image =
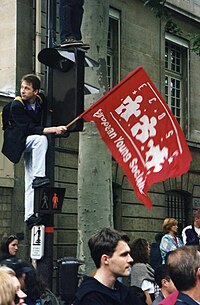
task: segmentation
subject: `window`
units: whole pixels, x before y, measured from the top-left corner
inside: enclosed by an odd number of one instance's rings
[[[120,12],[112,8],[110,8],[109,13],[109,28],[108,33],[107,50],[107,66],[108,84],[109,90],[113,87],[119,82],[120,78]]]
[[[188,212],[191,208],[192,201],[192,197],[190,193],[183,191],[170,190],[166,194],[167,217],[171,218],[175,218],[178,222],[178,232],[180,236],[181,234],[182,230],[188,223]]]
[[[188,76],[188,47],[187,43],[183,40],[174,37],[168,34],[166,38],[165,47],[165,99],[172,111],[172,112],[185,132],[186,132],[187,120],[186,122],[187,114],[188,89],[188,82],[187,84]]]

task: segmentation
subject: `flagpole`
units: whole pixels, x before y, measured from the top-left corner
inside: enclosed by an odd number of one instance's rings
[[[80,115],[66,125],[64,126],[67,128],[73,124],[74,123],[81,118],[82,115]]]
[[[140,66],[135,69],[135,70],[130,73],[119,83],[98,100],[87,109],[83,112],[77,117],[66,125],[64,126],[67,128],[73,124],[74,123],[81,118],[91,110],[99,104],[105,99],[106,99],[108,95],[110,95],[113,91],[117,90],[119,86],[120,86],[124,83],[135,74],[143,67]]]

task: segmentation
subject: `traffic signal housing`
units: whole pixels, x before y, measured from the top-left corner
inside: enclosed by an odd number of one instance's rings
[[[66,49],[62,48],[46,48],[41,51],[38,55],[38,60],[47,66],[52,68],[53,80],[53,85],[52,96],[53,100],[52,107],[52,124],[56,126],[63,125],[67,125],[71,122],[77,117],[84,111],[84,94],[94,93],[98,92],[98,89],[88,84],[84,84],[84,67],[86,66],[91,67],[98,66],[98,63],[86,56],[85,55],[85,50],[78,47],[71,47]],[[83,127],[83,119],[79,119],[67,128],[69,132],[78,131],[82,131]]]

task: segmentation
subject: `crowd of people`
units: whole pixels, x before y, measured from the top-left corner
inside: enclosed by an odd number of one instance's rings
[[[125,233],[117,231],[111,228],[105,228],[91,236],[88,242],[89,249],[96,268],[95,272],[90,276],[84,276],[71,303],[73,305],[143,305],[158,305],[200,304],[200,254],[199,250],[200,210],[194,211],[194,219],[193,224],[183,229],[181,238],[177,236],[177,220],[173,218],[166,218],[163,223],[163,233],[156,234],[155,239],[156,242],[150,245],[146,239],[138,238],[130,242],[129,238]],[[11,235],[3,238],[0,247],[1,254],[0,259],[0,305],[12,305],[16,304],[39,305],[59,305],[59,301],[56,296],[52,293],[38,275],[37,271],[32,265],[17,258],[19,243],[18,236]],[[129,284],[123,284],[123,277],[130,279]]]
[[[178,228],[178,221],[173,218],[166,218],[163,223],[162,232],[156,234],[155,241],[151,245],[146,239],[140,238],[130,241],[127,235],[110,228],[105,228],[91,236],[88,242],[90,253],[96,267],[94,275],[84,277],[72,301],[71,305],[181,305],[194,305],[200,304],[200,254],[199,250],[200,230],[200,210],[196,210],[194,214],[193,224],[184,228],[181,236],[177,236]],[[46,176],[45,158],[48,147],[47,135],[52,134],[60,135],[66,133],[66,126],[44,126],[45,98],[40,91],[41,85],[40,80],[35,74],[27,74],[21,78],[20,96],[16,97],[12,104],[9,116],[9,126],[13,127],[5,129],[2,152],[14,163],[18,163],[22,154],[25,162],[25,220],[29,229],[43,221],[34,211],[34,189],[39,187],[48,185],[50,181]],[[17,258],[19,243],[18,237],[14,235],[3,237],[0,247],[0,305],[26,304],[31,305],[59,305],[58,299],[41,279],[37,271],[29,262],[25,262]],[[69,45],[90,47],[82,41],[81,28],[84,0],[60,0],[59,16],[60,20],[60,46],[65,47]],[[130,279],[129,285],[124,285],[121,280],[125,277]]]
[[[19,246],[19,238],[15,235],[11,235],[3,237],[0,247],[0,305],[12,305],[16,304],[39,305],[59,305],[59,302],[57,298],[48,288],[45,282],[42,280],[37,271],[32,265],[31,263],[23,261],[17,257]]]
[[[190,239],[186,239],[186,247],[177,234],[177,221],[173,218],[166,218],[163,223],[163,227],[164,231],[162,236],[156,236],[156,253],[160,255],[158,262],[159,265],[153,268],[150,264],[150,259],[153,255],[147,240],[141,238],[137,239],[130,243],[127,235],[121,233],[109,228],[105,228],[91,237],[88,243],[90,250],[91,256],[97,268],[93,277],[86,277],[81,284],[78,289],[72,304],[76,305],[80,304],[85,305],[118,305],[122,304],[153,305],[187,305],[194,305],[200,304],[200,253],[197,244],[191,244]],[[118,280],[122,277],[130,277],[131,281],[130,286],[125,286]],[[199,228],[195,218],[200,217],[200,211],[196,211],[194,215],[195,224],[192,228]],[[155,283],[159,288],[158,294],[155,293]],[[187,229],[182,232],[188,237],[191,232],[188,234]]]

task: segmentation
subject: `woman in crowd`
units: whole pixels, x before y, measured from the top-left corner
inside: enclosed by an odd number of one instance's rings
[[[16,292],[15,288],[12,282],[9,274],[4,270],[0,268],[0,304],[3,305],[14,305],[15,294]]]
[[[39,276],[37,272],[33,267],[32,270],[26,273],[23,286],[22,286],[27,295],[26,302],[27,305],[59,305],[59,303],[55,295],[48,289],[46,284],[44,282]]]
[[[154,276],[154,272],[153,268],[149,265],[149,262],[150,246],[146,239],[139,238],[139,239],[134,240],[131,246],[131,255],[133,259],[133,264],[131,272],[131,286],[136,286],[142,289],[144,292],[146,296],[146,304],[151,305],[154,299],[154,283],[155,281]]]
[[[21,285],[13,269],[9,268],[6,266],[1,266],[0,268],[0,272],[2,272],[6,273],[9,277],[10,278],[9,281],[12,286],[13,287],[14,287],[14,302],[8,303],[6,304],[8,305],[12,305],[17,304],[15,305],[20,305],[24,304],[26,296],[26,295],[21,289]],[[12,289],[10,288],[12,291],[13,294],[13,288]]]
[[[1,243],[0,248],[0,261],[7,259],[7,258],[16,257],[18,250],[19,245],[19,241],[17,237],[15,235],[11,235],[7,237],[4,237]]]
[[[183,245],[183,241],[182,243],[181,239],[176,236],[178,227],[178,222],[176,219],[172,218],[166,218],[163,223],[163,229],[164,235],[162,238],[160,245],[160,249],[162,258],[162,262],[163,264],[165,263],[166,255],[170,252],[174,250],[179,247],[182,247]]]

